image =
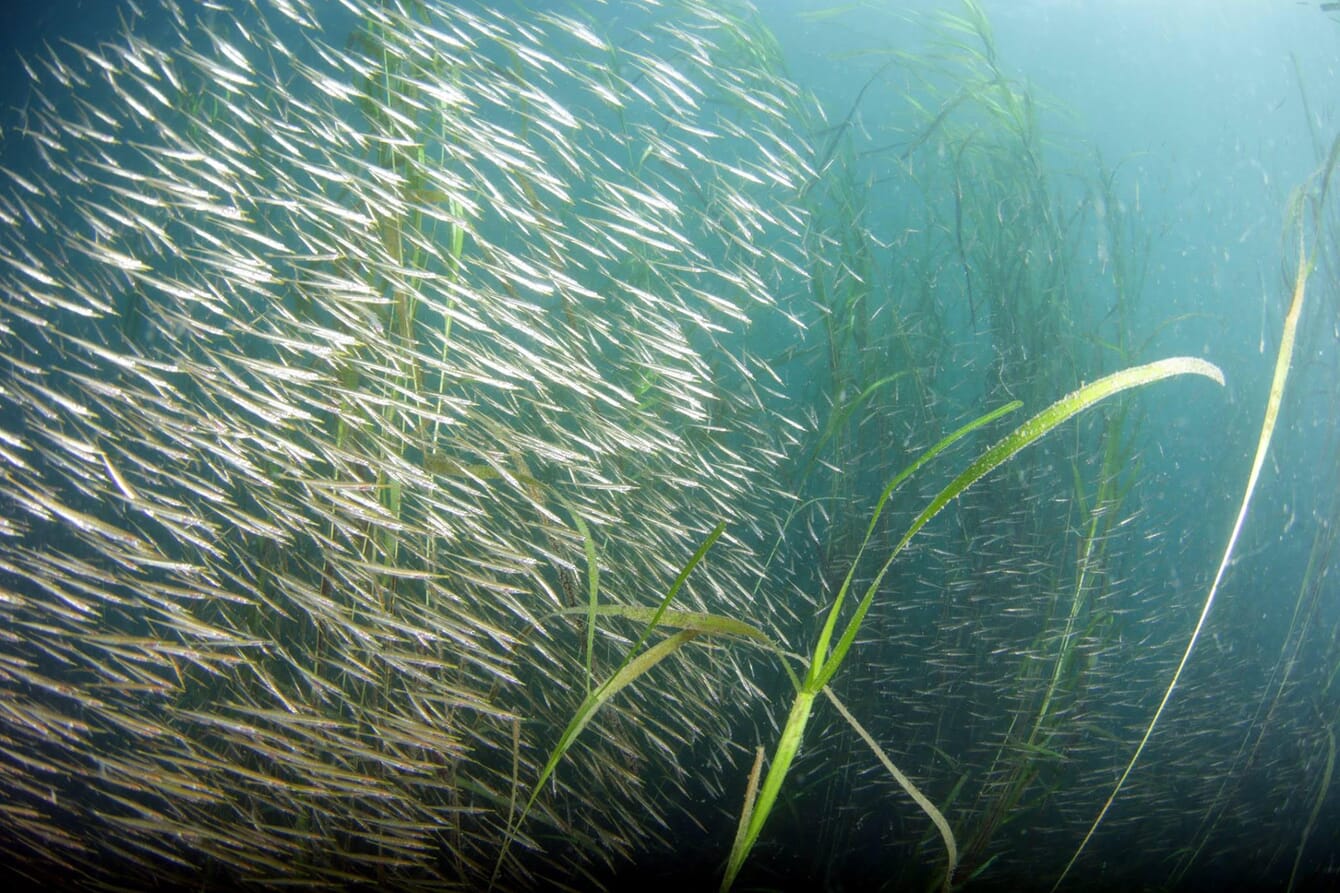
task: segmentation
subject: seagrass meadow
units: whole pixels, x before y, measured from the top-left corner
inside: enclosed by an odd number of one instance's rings
[[[1085,124],[1085,88],[1061,54],[1032,70],[1069,6],[986,3],[804,5],[703,0],[526,3],[432,0],[128,0],[18,34],[0,130],[0,876],[8,889],[809,890],[1333,889],[1340,884],[1340,796],[1333,788],[1340,701],[1340,595],[1331,559],[1340,522],[1340,96],[1309,54],[1340,41],[1335,4],[1297,4],[1283,15],[1298,44],[1261,42],[1278,78],[1209,102],[1144,146],[1111,100],[1099,125]],[[1111,43],[1122,67],[1157,67],[1135,4]],[[1176,140],[1237,127],[1243,157],[1178,156]],[[1190,28],[1210,55],[1232,19]]]

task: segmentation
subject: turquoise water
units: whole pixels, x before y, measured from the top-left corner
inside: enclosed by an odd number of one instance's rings
[[[777,4],[256,3],[102,4],[13,13],[0,172],[0,847],[14,883],[147,887],[599,888],[752,889],[1327,889],[1336,884],[1337,599],[1331,561],[1336,504],[1336,49],[1340,19],[1328,4]],[[1101,377],[1172,356],[1185,374],[1126,390],[1082,411],[978,480],[964,469],[1037,412]],[[788,765],[787,710],[816,698]],[[761,789],[751,830],[738,832],[753,765]],[[813,680],[836,645],[828,691],[861,726],[859,732]],[[1262,437],[1273,380],[1280,402],[1271,440]]]

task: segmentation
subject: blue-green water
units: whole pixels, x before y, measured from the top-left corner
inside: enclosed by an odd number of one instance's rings
[[[836,633],[872,595],[830,690],[944,818],[957,846],[956,889],[1329,889],[1340,883],[1334,769],[1340,626],[1332,553],[1337,506],[1337,54],[1340,14],[1319,3],[919,3],[603,4],[257,3],[52,5],[9,12],[0,203],[0,848],[13,882],[90,886],[715,889],[738,860],[734,889],[938,889],[946,880],[943,836],[838,710],[821,694],[752,850],[731,854],[756,752],[766,773],[830,607],[850,580]],[[1176,355],[1214,362],[1226,383],[1188,374],[1119,394],[1064,424],[947,503],[880,575],[907,528],[975,457],[1051,402],[1113,371]],[[964,424],[1018,399],[1020,408],[965,435],[881,500],[894,477]],[[1276,375],[1279,419],[1229,554]],[[717,525],[723,530],[643,642],[648,616]],[[621,684],[564,751],[564,732],[609,679]],[[1292,362],[1276,369],[1290,307],[1300,311]],[[1131,764],[1184,655],[1190,654],[1164,711]]]

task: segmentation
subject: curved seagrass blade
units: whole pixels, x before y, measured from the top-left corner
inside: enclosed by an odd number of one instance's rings
[[[745,624],[705,614],[669,611],[668,606],[693,571],[725,530],[724,521],[716,526],[681,570],[656,609],[636,609],[597,605],[594,545],[585,524],[578,516],[577,522],[586,540],[588,559],[592,568],[589,605],[572,611],[588,617],[588,637],[593,634],[595,616],[620,614],[638,619],[647,618],[645,627],[616,670],[607,680],[587,695],[560,736],[519,815],[509,825],[492,874],[490,889],[496,881],[512,841],[556,767],[600,708],[639,677],[697,637],[715,632],[768,640],[763,633]],[[642,647],[651,633],[660,625],[683,627],[679,631],[643,651]]]
[[[895,489],[910,476],[954,443],[973,431],[1013,411],[1023,404],[1019,401],[1013,401],[971,421],[943,438],[891,479],[882,492],[868,525],[866,533],[846,576],[829,610],[828,616],[815,648],[812,669],[822,666],[828,656],[828,645],[835,627],[839,611],[849,589],[856,567],[868,544],[885,504]]]
[[[768,646],[773,644],[771,638],[757,627],[734,618],[703,612],[667,610],[662,613],[656,625],[681,630],[689,630],[706,635],[731,636],[752,639]],[[598,606],[594,612],[595,616],[606,617],[619,617],[649,624],[656,615],[657,609],[639,606],[608,604]],[[588,608],[572,608],[557,611],[548,616],[574,615],[587,616]]]
[[[981,478],[1078,413],[1117,393],[1174,376],[1196,373],[1223,384],[1222,372],[1212,363],[1193,357],[1174,357],[1122,370],[1083,386],[1035,415],[989,448],[939,492],[915,518],[874,577],[836,645],[828,653],[828,642],[836,624],[837,614],[852,578],[850,573],[835,598],[813,654],[811,664],[791,708],[757,798],[742,816],[720,889],[724,893],[731,888],[776,801],[787,772],[799,748],[816,697],[837,672],[851,648],[885,574],[912,537],[941,510]],[[926,455],[893,478],[880,497],[875,513],[876,519],[893,489],[932,456],[982,422],[981,418],[933,447]]]
[[[1080,412],[1117,393],[1177,375],[1198,374],[1223,384],[1222,372],[1213,363],[1193,357],[1173,357],[1116,372],[1081,387],[1025,422],[986,451],[938,494],[914,520],[868,588],[866,594],[830,657],[826,660],[819,674],[819,686],[826,684],[836,672],[857,634],[859,626],[870,606],[881,581],[893,561],[915,534],[947,505],[974,483],[1055,428]]]
[[[1104,819],[1146,747],[1180,679],[1203,629],[1232,556],[1249,508],[1273,435],[1290,369],[1298,324],[1304,302],[1306,281],[1313,266],[1305,254],[1302,236],[1300,231],[1298,266],[1292,299],[1284,324],[1265,413],[1260,430],[1256,452],[1242,496],[1237,516],[1197,622],[1188,640],[1180,660],[1159,703],[1126,767],[1085,835],[1051,889],[1056,891],[1064,881]],[[1334,165],[1334,154],[1327,175]]]
[[[928,816],[942,837],[947,850],[947,864],[942,889],[947,893],[951,888],[958,860],[957,844],[952,830],[944,816],[910,779],[896,766],[868,731],[849,711],[843,703],[829,687],[825,686],[823,690],[824,694],[857,734],[871,749],[896,782]]]

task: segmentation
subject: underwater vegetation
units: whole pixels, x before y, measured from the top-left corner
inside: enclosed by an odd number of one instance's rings
[[[90,888],[374,886],[387,889],[591,889],[664,876],[732,888],[1067,886],[1165,809],[1140,778],[1148,765],[1200,793],[1179,838],[1131,868],[1188,884],[1255,820],[1242,786],[1307,787],[1303,821],[1272,838],[1263,876],[1297,882],[1323,827],[1335,753],[1337,619],[1327,615],[1334,492],[1316,525],[1280,658],[1241,723],[1199,726],[1214,694],[1184,676],[1217,596],[1252,530],[1253,499],[1304,356],[1306,387],[1334,396],[1333,356],[1300,321],[1340,283],[1332,180],[1340,144],[1313,133],[1319,168],[1282,212],[1290,300],[1265,396],[1253,463],[1225,473],[1241,500],[1216,572],[1184,568],[1189,601],[1166,605],[1155,546],[1168,522],[1141,505],[1146,457],[1164,437],[1150,402],[1179,388],[1197,401],[1223,400],[1225,376],[1211,360],[1171,354],[1138,315],[1151,237],[1122,201],[1121,172],[1085,155],[1081,173],[1058,174],[1033,91],[1010,76],[976,2],[935,18],[926,53],[869,51],[876,68],[844,119],[788,76],[779,45],[749,5],[695,0],[534,7],[430,0],[248,0],[227,17],[166,1],[95,46],[70,44],[25,58],[32,98],[7,121],[0,189],[0,851],[7,877]],[[1287,733],[1313,754],[1308,772],[1254,772],[1265,736]],[[888,132],[853,126],[895,106]],[[1197,763],[1209,733],[1220,772]]]
[[[315,5],[278,3],[205,26],[172,7],[177,33],[151,44],[134,36],[30,62],[40,83],[22,124],[38,163],[12,175],[4,208],[5,714],[5,814],[15,871],[148,868],[189,878],[205,866],[253,881],[437,880],[473,886],[489,876],[520,781],[534,779],[554,718],[572,713],[617,629],[592,642],[552,615],[573,600],[589,544],[599,549],[602,591],[635,601],[674,572],[718,519],[766,515],[767,477],[781,454],[767,368],[724,341],[748,325],[786,324],[778,289],[798,262],[803,224],[779,198],[806,176],[786,114],[798,94],[744,54],[746,23],[701,4],[667,14],[628,5],[620,31],[598,35],[584,19],[545,14],[518,22],[481,4],[358,4],[348,37],[326,39]],[[730,735],[715,704],[694,697],[669,721],[634,696],[606,728],[525,831],[529,848],[616,859],[662,821],[653,802],[684,782],[673,773],[644,780],[639,767],[695,739],[728,760]],[[759,577],[743,526],[718,547],[677,603],[745,613],[738,580]],[[675,666],[656,679],[665,691],[696,691],[704,667]]]

